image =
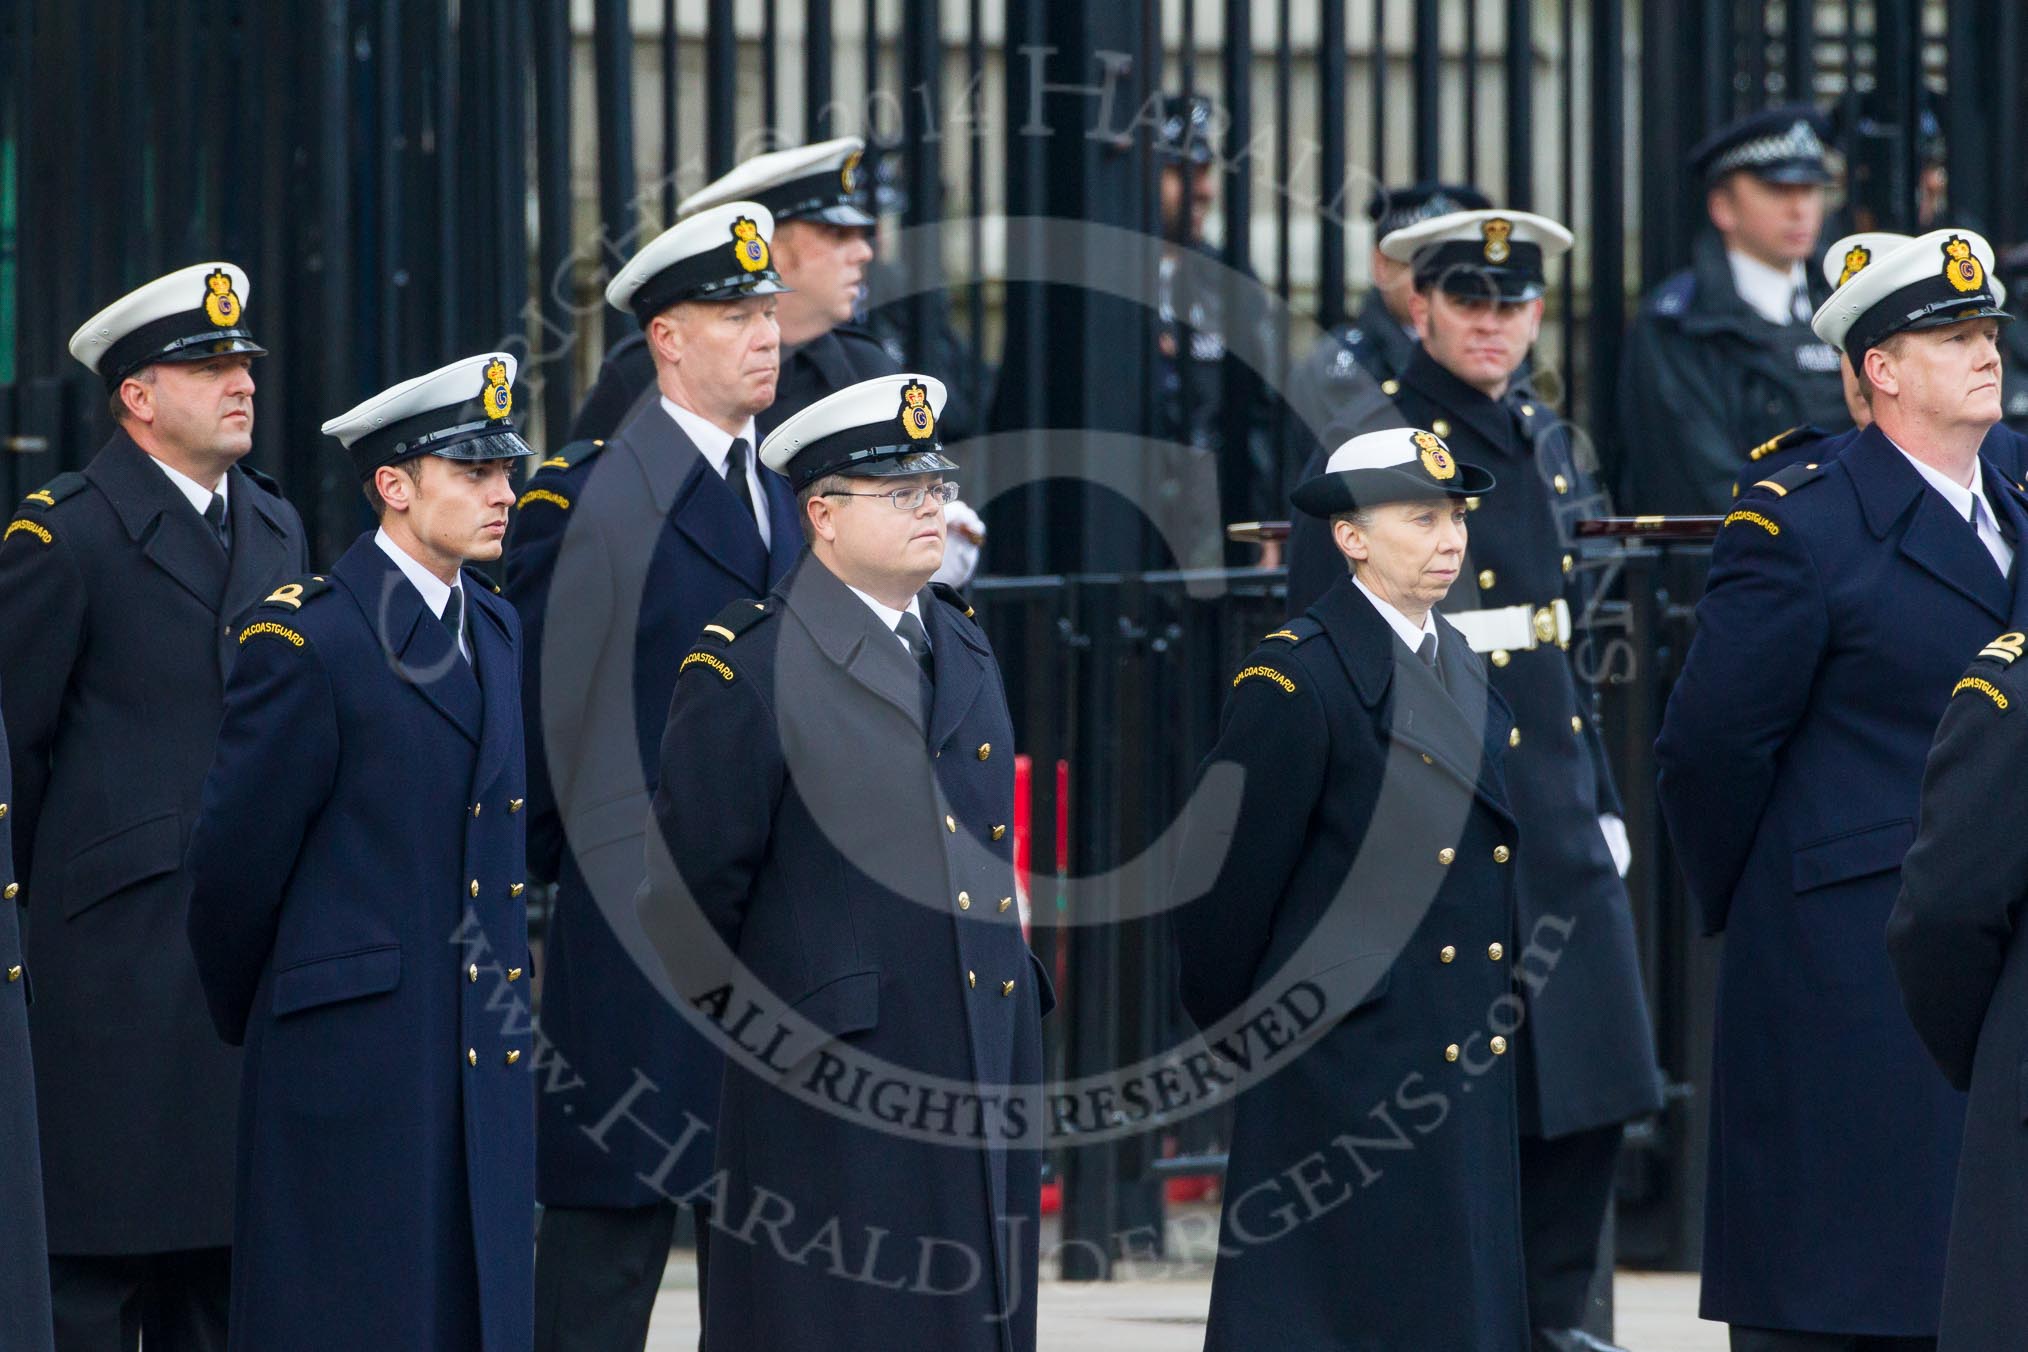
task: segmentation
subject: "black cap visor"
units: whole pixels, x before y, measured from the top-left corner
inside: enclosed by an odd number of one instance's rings
[[[1413,461],[1396,466],[1348,470],[1322,474],[1305,481],[1291,495],[1292,504],[1307,514],[1319,517],[1392,503],[1481,496],[1496,487],[1495,477],[1481,467],[1457,461],[1454,479],[1436,480]]]

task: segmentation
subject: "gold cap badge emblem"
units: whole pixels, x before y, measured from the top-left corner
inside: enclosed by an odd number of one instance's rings
[[[1448,481],[1456,476],[1456,464],[1444,443],[1434,433],[1426,431],[1416,431],[1412,438],[1414,445],[1418,448],[1422,465],[1432,478],[1442,481]]]
[[[1511,254],[1509,239],[1513,225],[1508,219],[1495,217],[1482,222],[1483,254],[1488,262],[1498,264],[1505,262]]]
[[[1946,257],[1944,276],[1951,286],[1960,293],[1970,293],[1980,290],[1984,283],[1984,272],[1981,263],[1974,255],[1970,243],[1953,234],[1941,247]]]
[[[751,218],[741,216],[736,218],[731,227],[735,256],[740,267],[749,274],[761,272],[769,266],[770,257],[768,243],[760,238],[757,225]]]
[[[232,278],[222,269],[214,269],[206,278],[206,294],[202,305],[209,321],[219,328],[234,327],[241,319],[241,306],[233,289]]]
[[[927,389],[920,381],[911,380],[902,389],[899,419],[904,433],[911,440],[923,440],[935,435],[935,416],[928,404]]]
[[[497,357],[488,362],[484,370],[484,385],[481,400],[489,418],[496,421],[508,417],[512,409],[512,392],[504,362]]]
[[[1845,255],[1842,269],[1837,284],[1840,288],[1868,266],[1871,260],[1871,251],[1865,245],[1853,245]]]

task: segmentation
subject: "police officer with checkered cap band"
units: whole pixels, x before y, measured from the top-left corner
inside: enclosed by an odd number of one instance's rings
[[[1205,1345],[1208,1352],[1263,1348],[1447,1348],[1528,1352],[1529,1330],[1516,1147],[1521,1074],[1511,1019],[1487,1020],[1515,990],[1517,866],[1531,848],[1501,768],[1513,719],[1466,638],[1435,609],[1463,568],[1470,499],[1507,492],[1485,468],[1461,461],[1433,430],[1397,424],[1346,440],[1292,496],[1299,511],[1329,523],[1340,554],[1339,577],[1312,607],[1262,639],[1231,675],[1217,744],[1205,761],[1183,822],[1176,932],[1183,1004],[1204,1034],[1217,1039],[1301,989],[1315,1036],[1276,1070],[1245,1086],[1238,1099]],[[1442,1123],[1375,1176],[1320,1143],[1407,1083],[1450,1107]],[[1304,1192],[1358,1192],[1359,1206],[1313,1211],[1288,1226],[1272,1218],[1300,1208],[1289,1180],[1305,1175]]]
[[[1576,570],[1573,520],[1596,508],[1597,491],[1555,409],[1528,387],[1521,371],[1539,326],[1547,262],[1567,253],[1573,239],[1563,225],[1533,213],[1488,209],[1454,213],[1406,226],[1381,240],[1382,253],[1413,270],[1412,309],[1423,337],[1398,382],[1391,419],[1434,428],[1460,458],[1490,470],[1503,490],[1476,504],[1462,578],[1444,602],[1445,615],[1491,663],[1490,681],[1514,712],[1504,773],[1525,847],[1515,862],[1520,932],[1565,932],[1554,979],[1525,992],[1529,1017],[1515,1036],[1521,1082],[1520,1167],[1530,1319],[1539,1352],[1583,1352],[1607,1346],[1582,1328],[1625,1123],[1661,1108],[1660,1078],[1623,876],[1631,860],[1620,800],[1595,721],[1592,696],[1566,651],[1573,620],[1586,612],[1588,575]],[[1335,552],[1305,520],[1291,543],[1291,608],[1306,604],[1307,555]],[[1359,430],[1340,422],[1333,437]]]
[[[1953,1235],[1953,1191],[1966,1105],[1926,1056],[1889,969],[1883,938],[1914,832],[1925,761],[1955,684],[1993,634],[2028,627],[2019,551],[2028,540],[2028,494],[1981,448],[2000,415],[1998,327],[2006,321],[1990,282],[1991,247],[1971,230],[1943,229],[1880,250],[1815,313],[1814,331],[1858,371],[1875,420],[1831,460],[1791,466],[1743,491],[1718,536],[1693,641],[1657,740],[1660,802],[1686,883],[1712,931],[1725,931],[1716,1020],[1702,1314],[1733,1325],[1735,1348],[1868,1348],[1887,1335],[1921,1347],[1937,1336],[1945,1256],[1974,1231]]]
[[[514,356],[488,351],[398,384],[323,425],[342,445],[380,520],[328,570],[275,588],[241,632],[218,739],[191,839],[187,938],[219,1038],[247,1049],[235,1186],[231,1349],[349,1350],[367,1346],[526,1349],[531,1344],[534,1129],[519,629],[512,609],[470,564],[498,557],[513,499],[510,467],[532,453],[512,420]]]
[[[1407,299],[1412,289],[1412,269],[1380,252],[1379,242],[1389,234],[1424,220],[1454,212],[1492,207],[1492,202],[1474,187],[1429,181],[1401,187],[1375,189],[1364,211],[1374,230],[1369,274],[1373,280],[1354,317],[1330,330],[1292,369],[1286,400],[1290,415],[1284,419],[1283,463],[1285,484],[1301,483],[1305,464],[1323,449],[1320,439],[1329,425],[1356,399],[1365,395],[1378,415],[1381,399],[1392,398],[1386,384],[1399,378],[1417,341]]]
[[[1824,220],[1825,120],[1808,105],[1790,105],[1761,111],[1710,134],[1690,154],[1690,169],[1704,182],[1711,229],[1694,240],[1691,267],[1667,279],[1645,298],[1628,335],[1621,372],[1616,438],[1604,447],[1624,507],[1642,513],[1716,513],[1728,510],[1742,450],[1765,441],[1775,429],[1810,423],[1836,431],[1848,426],[1835,351],[1807,323],[1830,288],[1813,270]]]
[[[508,541],[504,591],[522,617],[531,873],[557,885],[545,952],[543,1032],[572,1075],[538,1099],[537,1193],[543,1207],[535,1268],[540,1352],[637,1352],[643,1345],[682,1206],[710,1169],[709,1139],[681,1150],[690,1121],[714,1122],[724,1058],[654,982],[632,913],[657,745],[681,663],[697,630],[736,597],[761,594],[788,574],[802,550],[793,495],[783,477],[758,463],[758,419],[776,398],[780,348],[773,308],[788,293],[776,267],[774,214],[758,201],[737,199],[702,206],[644,245],[609,284],[607,301],[640,320],[638,352],[654,376],[638,406],[609,437],[571,443],[540,463],[521,494]],[[708,1280],[712,1230],[708,1198],[694,1206],[700,1274]],[[817,201],[804,175],[793,202]],[[603,1120],[609,1130],[590,1137],[580,1127]]]
[[[254,432],[254,360],[264,353],[249,319],[252,284],[237,264],[215,259],[159,276],[93,314],[70,338],[70,353],[104,383],[116,427],[81,471],[59,474],[19,504],[0,547],[0,681],[15,784],[6,811],[19,867],[6,888],[6,906],[23,908],[24,963],[37,995],[32,1025],[56,1325],[61,1345],[82,1347],[137,1308],[147,1341],[213,1346],[224,1338],[231,1234],[231,1175],[241,1058],[211,1032],[180,923],[188,881],[182,861],[244,612],[305,564],[305,529],[275,484],[245,464]]]
[[[991,647],[958,593],[929,581],[943,554],[942,499],[955,487],[939,430],[946,392],[935,377],[911,372],[857,383],[810,406],[767,437],[762,458],[796,488],[809,550],[793,575],[763,598],[735,601],[700,630],[677,682],[661,744],[641,919],[678,992],[722,985],[710,954],[729,945],[742,969],[839,1044],[824,1055],[881,1062],[901,1081],[959,1082],[958,1094],[1040,1107],[1041,1016],[1053,1002],[1045,975],[1026,947],[1014,898],[1012,725]],[[797,1087],[829,1074],[820,1058],[788,1076],[734,1053],[717,1120],[715,1190],[729,1216],[747,1216],[770,1197],[794,1200],[785,1245],[718,1244],[705,1291],[707,1346],[750,1352],[858,1352],[869,1347],[1034,1351],[1039,1150],[990,1108],[977,1133],[960,1121],[938,1141],[887,1130],[836,1094],[815,1103]],[[802,1262],[795,1253],[820,1233],[878,1237],[885,1252],[970,1254],[933,1283],[866,1280],[858,1265]]]

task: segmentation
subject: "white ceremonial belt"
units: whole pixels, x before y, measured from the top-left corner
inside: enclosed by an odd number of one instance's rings
[[[1504,650],[1523,651],[1552,643],[1567,649],[1572,631],[1569,606],[1563,598],[1559,598],[1544,606],[1518,605],[1458,612],[1442,612],[1444,618],[1461,632],[1473,650],[1482,653]]]

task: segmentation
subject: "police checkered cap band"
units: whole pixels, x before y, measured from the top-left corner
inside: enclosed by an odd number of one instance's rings
[[[1744,141],[1717,156],[1706,169],[1707,178],[1715,179],[1736,169],[1751,169],[1801,161],[1822,161],[1827,151],[1814,126],[1806,119],[1798,119],[1783,132]]]
[[[848,136],[762,154],[747,160],[684,199],[676,208],[679,221],[711,207],[742,200],[756,202],[768,208],[777,222],[795,219],[821,219],[834,224],[868,226],[877,223],[863,205],[872,166],[864,160],[865,142],[857,136]]]
[[[251,290],[247,274],[234,263],[216,261],[191,265],[155,279],[121,297],[88,319],[70,338],[67,349],[74,358],[114,386],[136,370],[158,362],[195,361],[232,353],[265,354],[245,323],[245,306]]]
[[[609,282],[604,294],[609,305],[648,318],[678,301],[736,299],[743,296],[771,294],[788,290],[772,262],[773,215],[765,206],[750,200],[736,200],[712,206],[686,217],[645,244]],[[755,237],[764,247],[766,263],[752,268],[734,255],[739,239],[733,232],[742,220],[752,222]]]

